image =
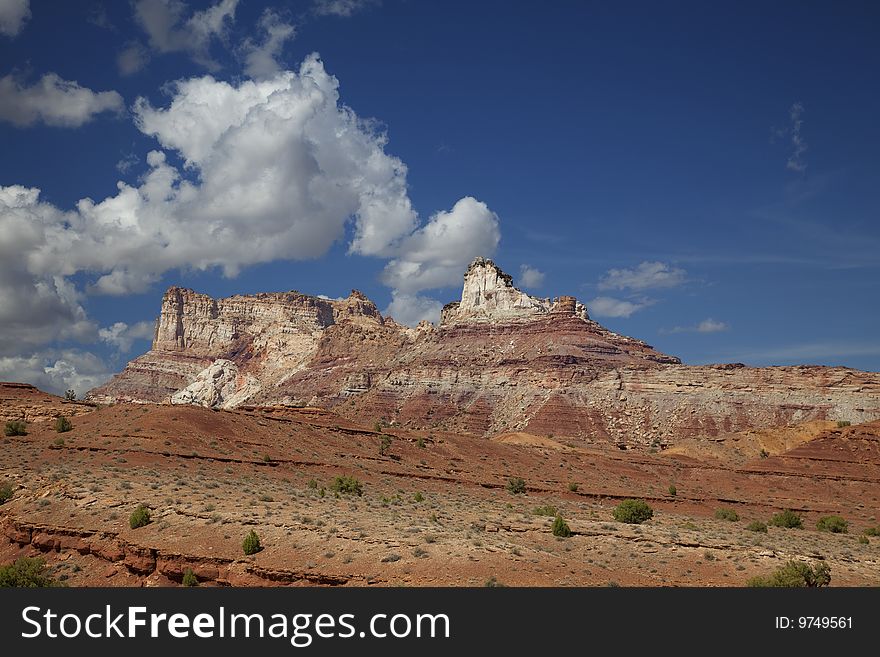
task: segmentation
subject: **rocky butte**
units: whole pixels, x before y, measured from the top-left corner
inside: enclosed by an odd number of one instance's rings
[[[346,300],[332,300],[291,292],[217,299],[173,286],[164,295],[151,351],[133,360],[107,384],[91,391],[87,399],[102,403],[124,401],[199,405],[223,408],[246,406],[323,406],[350,418],[382,419],[409,427],[434,428],[483,435],[517,431],[568,438],[580,442],[615,442],[623,446],[669,444],[682,437],[706,436],[818,420],[845,420],[855,423],[880,418],[880,374],[839,367],[806,366],[753,368],[738,364],[688,366],[636,339],[616,334],[589,318],[588,309],[573,297],[536,298],[514,287],[512,279],[490,260],[478,257],[465,272],[461,300],[445,305],[438,326],[425,322],[412,329],[381,315],[371,301],[355,290]]]

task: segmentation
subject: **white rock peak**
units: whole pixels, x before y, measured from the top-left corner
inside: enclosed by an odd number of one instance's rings
[[[441,317],[441,325],[466,322],[483,321],[530,319],[553,312],[575,315],[587,321],[588,316],[586,307],[572,297],[562,296],[555,299],[534,297],[514,287],[512,277],[499,268],[492,260],[478,256],[469,266],[465,273],[461,301],[448,304],[444,307]]]

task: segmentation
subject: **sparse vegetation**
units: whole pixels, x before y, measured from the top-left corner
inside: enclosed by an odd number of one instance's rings
[[[640,524],[652,518],[653,516],[653,509],[643,500],[631,499],[627,499],[618,504],[613,511],[613,516],[616,521],[631,524]]]
[[[795,528],[799,529],[803,527],[803,523],[801,517],[789,509],[782,512],[775,515],[771,518],[770,524],[774,526],[785,528]]]
[[[821,517],[817,522],[817,530],[832,533],[848,533],[848,522],[840,516],[835,515]]]
[[[150,510],[145,505],[140,504],[130,516],[129,520],[131,529],[136,529],[145,526],[151,522],[151,517]]]
[[[867,536],[863,535],[862,535],[858,537],[858,542],[861,544],[869,544],[870,542]]]
[[[499,587],[505,587],[504,583],[499,582],[495,576],[492,576],[485,582],[484,587],[490,587],[488,588]]]
[[[386,434],[383,434],[380,439],[380,444],[379,451],[380,455],[384,456],[390,448],[392,443],[392,437]]]
[[[840,420],[838,421],[837,422],[837,427],[840,428],[851,426],[851,422],[846,420]]]
[[[767,533],[768,531],[767,525],[764,522],[756,520],[747,525],[746,530],[759,533]]]
[[[56,432],[61,433],[70,432],[73,428],[73,426],[69,419],[64,416],[58,416],[55,421],[55,428]]]
[[[572,482],[568,484],[568,490],[571,492],[577,492],[579,487],[580,486],[576,483]]]
[[[307,487],[312,490],[316,490],[318,488],[318,484],[316,480],[314,479],[310,479],[307,484]]]
[[[4,432],[6,436],[23,436],[27,435],[26,424],[23,420],[11,420],[6,422]]]
[[[413,502],[418,503],[422,503],[425,499],[424,495],[420,492],[416,492],[413,497]]]
[[[668,488],[668,494],[671,496],[676,496],[677,494],[677,490],[676,486],[672,485],[671,484]]]
[[[184,572],[182,580],[182,586],[187,587],[196,587],[200,584],[192,569],[188,568]]]
[[[533,512],[535,515],[542,516],[546,516],[553,517],[558,515],[558,511],[556,507],[552,505],[544,505],[535,508]]]
[[[13,497],[13,488],[10,482],[4,482],[0,487],[0,504],[5,503]]]
[[[58,587],[64,585],[46,574],[46,561],[41,558],[19,557],[14,563],[4,566],[0,566],[0,588],[37,588]]]
[[[60,448],[64,446],[65,445],[65,441],[63,437],[59,436],[53,440],[52,446],[55,448]]]
[[[75,390],[71,389],[68,389],[65,393],[65,399],[68,401],[75,401],[76,399],[76,394]]]
[[[246,536],[243,542],[242,546],[244,554],[248,556],[256,554],[263,549],[259,537],[255,531],[251,530]]]
[[[819,563],[813,566],[802,561],[789,561],[768,577],[755,577],[750,579],[747,584],[751,587],[818,587],[829,586],[831,579],[831,570],[827,563]]]
[[[425,438],[420,437],[419,439],[418,437],[417,444],[416,442],[418,448],[422,449],[426,448],[426,443],[424,439]]]
[[[863,534],[867,536],[871,536],[875,537],[880,536],[880,527],[875,526],[873,527],[869,527],[864,530]]]
[[[769,452],[765,449],[762,448],[760,451],[760,458],[764,459],[769,457]]]
[[[506,488],[511,494],[524,494],[526,491],[526,485],[524,479],[519,477],[509,478]]]
[[[734,510],[726,507],[723,507],[716,510],[714,515],[716,519],[728,521],[738,521],[739,517],[738,513]]]
[[[345,494],[354,494],[360,496],[363,494],[362,486],[356,478],[348,476],[337,476],[329,488],[336,493]]]
[[[555,519],[552,526],[552,533],[554,536],[567,538],[571,536],[571,531],[567,522],[563,519],[561,515],[556,515]]]

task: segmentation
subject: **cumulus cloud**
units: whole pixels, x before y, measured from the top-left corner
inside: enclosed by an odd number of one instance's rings
[[[587,303],[588,312],[591,316],[598,317],[621,318],[627,318],[638,311],[653,304],[653,300],[649,299],[644,299],[636,301],[630,301],[604,296],[600,296],[593,299]]]
[[[51,126],[66,127],[78,127],[90,121],[98,114],[108,111],[119,112],[123,110],[123,98],[115,91],[96,92],[81,86],[77,82],[64,80],[54,73],[48,73],[31,86],[24,86],[10,74],[0,79],[0,121],[6,121],[18,127],[25,127],[41,122]]]
[[[244,41],[241,47],[246,74],[253,78],[266,78],[278,72],[282,67],[279,60],[285,42],[295,37],[295,27],[291,24],[285,22],[272,10],[267,8],[261,16],[258,25],[265,34],[263,41],[259,43],[249,38]]]
[[[435,323],[439,321],[442,303],[434,299],[419,295],[402,293],[395,290],[392,294],[392,300],[388,307],[383,311],[383,315],[392,317],[397,322],[411,326],[415,325],[424,320]]]
[[[708,318],[692,326],[677,326],[668,330],[661,330],[660,333],[684,333],[688,332],[703,333],[713,333],[726,331],[730,328],[728,324],[724,322],[715,320],[711,318]]]
[[[21,32],[25,24],[31,15],[29,0],[0,0],[0,34],[10,37],[15,37]]]
[[[130,351],[133,345],[136,340],[152,340],[155,332],[155,322],[149,321],[142,321],[132,325],[122,322],[117,322],[110,326],[99,330],[99,336],[100,340],[114,347],[118,353],[126,353]]]
[[[73,389],[80,398],[87,391],[107,381],[112,375],[106,364],[95,354],[85,351],[73,349],[38,351],[26,356],[0,357],[0,380],[10,380],[29,383],[54,394],[63,395],[67,389]]]
[[[145,46],[137,41],[131,43],[122,50],[117,57],[117,67],[121,75],[126,76],[131,75],[140,71],[146,66],[150,58],[149,52]]]
[[[499,218],[482,202],[470,196],[459,199],[450,211],[440,211],[433,215],[426,224],[414,232],[401,243],[394,258],[386,266],[382,275],[383,282],[397,291],[410,294],[427,289],[438,288],[458,283],[467,264],[477,256],[493,254],[500,240]]]
[[[116,194],[102,200],[82,199],[68,212],[40,200],[40,189],[0,186],[0,248],[7,248],[11,256],[0,259],[0,314],[9,348],[19,339],[35,345],[66,337],[97,338],[97,327],[87,319],[71,276],[90,293],[119,295],[145,291],[168,270],[221,268],[226,276],[235,276],[241,268],[258,263],[320,257],[353,226],[351,254],[391,258],[382,278],[402,296],[459,282],[464,266],[477,255],[491,255],[501,238],[497,216],[483,203],[469,196],[459,200],[451,210],[438,212],[421,225],[408,197],[405,163],[385,151],[387,136],[339,102],[338,81],[326,72],[316,54],[309,56],[296,72],[286,71],[264,80],[229,84],[207,76],[182,80],[170,86],[167,106],[155,107],[142,98],[134,102],[133,113],[137,127],[163,147],[146,154],[147,172],[134,184],[118,181]],[[423,309],[409,317],[427,313],[439,302],[410,300],[408,306]],[[169,163],[165,151],[175,151],[184,161],[182,169]]]
[[[225,40],[229,24],[234,20],[234,16],[239,0],[222,0],[204,10],[195,12],[186,19],[189,7],[180,0],[137,0],[134,5],[135,19],[148,35],[150,46],[159,53],[167,53],[180,52],[189,54],[196,62],[210,70],[217,70],[220,65],[210,56],[210,47],[215,39]]]
[[[520,282],[522,286],[529,288],[539,287],[544,283],[545,273],[524,263],[520,268]]]
[[[622,290],[626,289],[638,291],[650,289],[675,287],[682,284],[685,280],[686,271],[666,263],[660,262],[644,261],[634,268],[628,269],[610,269],[599,283],[599,290]]]
[[[372,5],[378,4],[380,0],[315,0],[313,4],[313,10],[316,15],[332,15],[342,17],[349,17],[355,13]]]

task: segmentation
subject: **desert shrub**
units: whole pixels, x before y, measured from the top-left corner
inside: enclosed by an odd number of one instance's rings
[[[194,573],[192,569],[188,568],[184,571],[182,582],[183,587],[197,587],[199,584],[198,580]]]
[[[149,509],[145,505],[141,504],[136,509],[130,516],[130,528],[135,529],[145,526],[151,522],[151,517]]]
[[[769,452],[765,449],[762,448],[760,451],[760,458],[764,459],[769,457]]]
[[[379,453],[384,456],[388,450],[391,446],[392,442],[392,437],[386,434],[383,434],[380,439]]]
[[[747,585],[751,587],[818,587],[829,586],[831,579],[830,567],[825,563],[819,563],[814,566],[800,561],[789,561],[768,577],[756,577],[749,579]]]
[[[53,440],[52,447],[56,448],[60,448],[64,446],[65,445],[65,441],[63,437],[59,436]]]
[[[738,513],[734,510],[726,507],[723,507],[716,510],[714,515],[716,519],[730,521],[738,521],[739,517]]]
[[[837,423],[837,427],[840,428],[851,426],[851,422],[846,420],[839,420]]]
[[[791,510],[786,510],[775,515],[771,519],[770,524],[774,526],[786,528],[803,528],[802,518]]]
[[[632,524],[640,524],[648,520],[653,517],[653,510],[644,500],[628,499],[618,504],[613,511],[613,516],[616,521]]]
[[[867,536],[863,535],[859,536],[858,541],[861,544],[869,544],[870,542]]]
[[[511,494],[524,494],[526,491],[526,486],[525,481],[519,477],[509,478],[506,488]]]
[[[12,485],[8,482],[4,482],[0,487],[0,505],[12,498],[13,494],[13,489]]]
[[[310,479],[307,485],[309,489],[315,490],[318,488],[318,484],[316,480],[314,479]]]
[[[568,484],[568,490],[571,492],[577,492],[579,485],[576,483],[572,482]]]
[[[864,535],[869,536],[880,536],[880,527],[869,527],[864,530]]]
[[[413,501],[416,503],[420,503],[424,501],[425,499],[424,495],[420,492],[416,492],[413,497]]]
[[[65,399],[69,401],[73,401],[76,400],[76,394],[75,390],[71,389],[68,389],[65,393]]]
[[[505,585],[499,581],[497,579],[495,576],[492,576],[484,583],[484,587],[492,588],[497,587],[505,587]]]
[[[73,426],[69,419],[64,416],[57,416],[55,423],[55,428],[56,432],[61,433],[67,432],[72,430]]]
[[[767,533],[768,529],[766,523],[757,520],[750,523],[746,528],[747,530],[755,532],[763,533]]]
[[[262,550],[260,540],[257,534],[253,529],[246,536],[242,544],[244,554],[250,556]]]
[[[542,516],[546,516],[553,517],[558,515],[558,511],[556,507],[552,505],[544,505],[535,508],[533,512],[535,515]]]
[[[20,557],[14,563],[4,566],[0,566],[0,588],[40,588],[64,586],[64,584],[56,581],[45,573],[46,563],[44,559],[38,558]]]
[[[676,496],[677,494],[677,490],[676,486],[672,485],[671,484],[668,488],[668,494],[671,496]]]
[[[337,493],[362,495],[363,491],[361,484],[356,478],[348,476],[337,476],[331,485],[331,490]]]
[[[571,537],[571,531],[567,522],[563,519],[561,515],[556,515],[555,519],[552,526],[552,535],[559,537]]]
[[[374,422],[373,427],[374,432],[379,433],[382,431],[382,422],[378,420]]]
[[[817,523],[817,529],[820,531],[824,531],[834,533],[848,533],[848,522],[842,517],[835,515],[821,517]]]
[[[417,447],[422,449],[426,448],[426,443],[424,439],[424,438],[419,437],[417,441]]]
[[[4,432],[6,436],[22,436],[27,435],[26,424],[23,420],[11,420],[6,422]]]

